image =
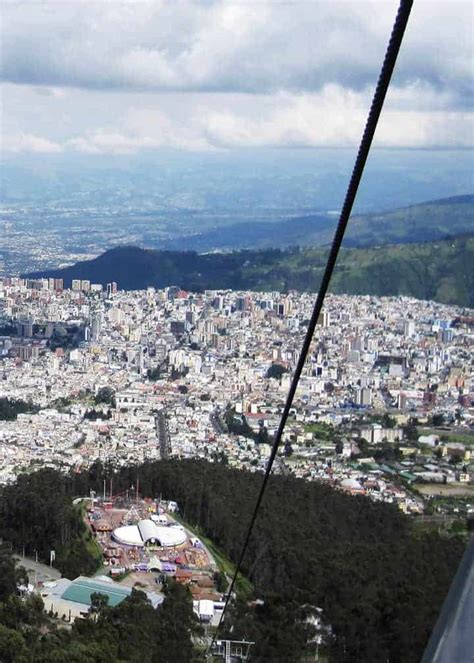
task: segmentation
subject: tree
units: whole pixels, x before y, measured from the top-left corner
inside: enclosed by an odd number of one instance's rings
[[[95,592],[91,594],[91,605],[90,612],[95,613],[101,613],[104,609],[108,607],[109,600],[109,596],[103,594],[99,592]]]
[[[8,550],[6,546],[0,546],[0,601],[4,600],[9,596],[15,593],[17,585],[17,576],[14,559],[13,558],[10,550]]]
[[[282,364],[272,363],[268,370],[267,369],[266,378],[270,378],[279,379],[283,376],[282,375],[288,372],[288,369],[281,365]]]
[[[404,427],[403,425],[403,432],[406,439],[410,441],[417,441],[419,436],[415,421],[412,417]]]
[[[0,420],[16,420],[19,413],[34,413],[39,411],[39,407],[30,402],[27,402],[20,399],[15,400],[3,396],[0,400]]]
[[[152,369],[151,368],[147,370],[147,378],[151,381],[156,381],[160,379],[161,375],[161,370],[160,366],[158,366]]]
[[[214,574],[214,579],[217,591],[221,593],[222,593],[226,592],[228,585],[227,578],[224,572],[220,571]]]
[[[396,424],[396,420],[395,418],[390,416],[388,413],[384,413],[382,417],[381,422],[382,426],[386,428],[394,428]]]
[[[359,453],[364,457],[368,455],[371,455],[371,448],[368,442],[365,438],[360,437],[355,440],[359,449]]]
[[[171,580],[167,585],[165,592],[166,597],[159,611],[159,620],[157,620],[156,649],[153,661],[157,663],[190,663],[199,659],[195,651],[191,638],[202,633],[202,629],[193,610],[191,594],[186,587]]]
[[[256,443],[261,444],[269,444],[270,442],[270,437],[267,428],[262,424],[261,424],[258,432],[255,439]]]
[[[435,414],[433,414],[432,419],[431,421],[433,426],[438,427],[443,425],[444,423],[444,415],[439,413]]]
[[[4,663],[28,663],[29,661],[28,650],[26,646],[25,640],[21,633],[0,624],[0,660]]]
[[[111,405],[115,408],[115,392],[112,388],[108,387],[103,387],[98,390],[94,400],[97,405],[103,403]]]

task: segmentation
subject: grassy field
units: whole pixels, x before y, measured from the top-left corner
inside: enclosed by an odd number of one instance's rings
[[[173,513],[173,517],[181,523],[185,527],[199,538],[213,556],[219,568],[230,580],[233,576],[235,572],[235,564],[232,563],[225,554],[212,540],[205,536],[199,526],[191,525],[182,519],[179,515]],[[239,573],[236,580],[235,589],[236,593],[243,598],[249,597],[253,592],[253,584],[245,577]]]
[[[456,433],[451,432],[440,429],[432,428],[427,429],[425,428],[419,428],[419,435],[435,435],[439,437],[446,437],[449,444],[450,443],[459,443],[463,444],[467,447],[474,448],[474,433],[467,432],[463,433],[456,432]]]
[[[435,483],[431,484],[416,484],[416,490],[423,495],[429,495],[447,497],[474,497],[474,485],[471,485],[462,483],[440,484]]]

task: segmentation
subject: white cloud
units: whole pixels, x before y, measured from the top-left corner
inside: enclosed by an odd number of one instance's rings
[[[208,0],[204,2],[175,1],[76,0],[72,2],[23,0],[2,3],[2,54],[4,83],[0,92],[4,108],[0,130],[5,137],[1,149],[12,151],[76,151],[90,153],[127,153],[171,147],[194,150],[265,146],[350,146],[358,144],[398,1],[294,2]],[[392,147],[472,147],[472,36],[472,6],[471,2],[428,2],[416,1],[376,139],[377,144]]]
[[[273,93],[278,90],[315,91],[330,82],[361,90],[373,81],[378,71],[398,3],[379,0],[368,2],[274,2],[270,0],[239,2],[217,0],[206,2],[119,1],[106,2],[80,1],[69,2],[23,0],[3,3],[3,79],[12,82],[36,85],[74,86],[92,89],[145,89],[151,91],[241,91],[255,93]],[[414,6],[397,71],[397,80],[403,85],[418,80],[430,83],[441,91],[447,89],[458,103],[466,103],[472,83],[472,4],[468,2],[418,2]]]
[[[329,85],[316,94],[295,94],[282,93],[269,97],[252,98],[253,103],[239,103],[239,96],[230,99],[221,96],[218,103],[202,94],[183,107],[178,104],[164,109],[162,104],[136,107],[132,106],[109,127],[104,126],[67,141],[64,148],[90,153],[126,153],[170,147],[191,150],[203,150],[260,147],[334,147],[355,146],[359,143],[371,98],[371,91],[354,92],[337,85]],[[426,110],[423,103],[409,102],[410,95],[418,95],[420,89],[416,86],[407,90],[394,90],[392,101],[382,115],[375,141],[375,145],[386,147],[426,148],[443,147],[462,148],[474,146],[471,114],[467,112],[453,113],[446,109]]]
[[[21,135],[6,136],[2,137],[1,144],[1,150],[7,152],[22,152],[45,153],[58,153],[62,151],[62,147],[57,143],[36,135],[30,134],[19,134]]]

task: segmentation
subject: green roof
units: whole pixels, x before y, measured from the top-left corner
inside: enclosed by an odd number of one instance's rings
[[[381,469],[385,472],[389,474],[393,475],[397,474],[396,470],[392,468],[385,464],[383,464],[382,466],[381,464]]]
[[[131,589],[126,587],[122,587],[115,584],[102,581],[95,581],[92,579],[87,579],[79,578],[72,583],[66,590],[62,596],[63,599],[86,605],[91,607],[91,595],[95,593],[99,593],[108,597],[108,605],[113,608],[119,604],[131,594]]]

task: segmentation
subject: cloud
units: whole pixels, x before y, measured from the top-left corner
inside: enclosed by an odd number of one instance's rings
[[[270,147],[285,148],[310,147],[349,147],[358,146],[372,95],[370,90],[355,92],[336,85],[327,85],[319,93],[305,94],[280,93],[276,95],[249,99],[244,96],[246,103],[238,103],[243,100],[236,95],[231,99],[220,97],[218,102],[203,95],[195,97],[192,104],[169,104],[167,110],[162,105],[132,106],[114,122],[68,140],[63,147],[81,152],[123,154],[169,147],[190,150],[205,150]],[[406,89],[394,89],[392,102],[383,113],[374,144],[380,147],[429,148],[443,147],[464,148],[473,146],[472,118],[469,112],[452,112],[443,107],[443,100],[438,99],[438,107],[433,110],[426,109],[424,103],[410,97],[419,97],[420,89],[416,86]]]
[[[5,137],[3,137],[1,143],[1,151],[19,153],[19,152],[42,153],[58,153],[62,151],[61,145],[42,137],[31,134],[22,134]]]
[[[3,80],[20,84],[107,90],[146,90],[151,92],[202,91],[261,93],[273,94],[281,90],[296,92],[314,92],[331,83],[360,91],[375,81],[398,2],[377,0],[373,2],[275,2],[268,0],[257,2],[192,2],[138,1],[67,2],[23,0],[3,3]],[[402,86],[421,81],[445,94],[448,90],[454,104],[472,103],[472,6],[470,2],[420,2],[415,3],[396,75],[397,83]]]
[[[235,1],[93,0],[4,0],[2,7],[2,95],[3,111],[1,126],[3,151],[71,151],[92,154],[126,154],[169,147],[190,150],[207,150],[258,147],[314,147],[353,146],[359,142],[398,0],[367,2],[243,0]],[[472,2],[430,2],[416,0],[375,142],[386,147],[472,147]]]

